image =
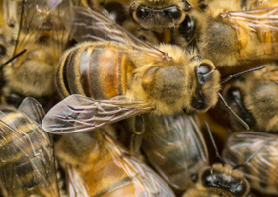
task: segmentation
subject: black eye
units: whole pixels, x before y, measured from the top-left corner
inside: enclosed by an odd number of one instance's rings
[[[116,18],[116,22],[121,25],[126,19],[127,14],[124,6],[122,3],[114,2],[110,2],[105,5],[105,8],[109,13],[110,14],[114,15]]]
[[[191,41],[194,35],[195,31],[195,23],[193,19],[188,15],[186,15],[185,19],[181,24],[179,29],[179,33],[185,38],[187,42]]]
[[[165,10],[168,14],[170,17],[171,15],[171,18],[175,19],[179,19],[181,16],[181,11],[176,7],[178,6],[172,6],[170,7]]]
[[[6,47],[4,47],[4,46],[0,44],[0,55],[6,55]]]
[[[227,95],[229,99],[229,100],[233,101],[235,103],[242,103],[241,100],[242,100],[242,96],[240,90],[238,88],[232,87],[227,91]]]
[[[145,36],[142,35],[137,38],[143,41],[146,41],[147,40]]]
[[[204,63],[202,63],[198,68],[198,74],[205,75],[209,73],[213,70],[213,67],[211,65]]]
[[[150,12],[149,9],[144,6],[139,6],[136,11],[136,16],[139,18],[144,18],[148,16]]]

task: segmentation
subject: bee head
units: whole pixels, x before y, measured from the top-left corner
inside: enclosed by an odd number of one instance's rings
[[[160,31],[166,28],[175,28],[183,21],[185,17],[185,12],[183,11],[188,11],[192,8],[191,7],[186,1],[182,2],[180,2],[177,4],[170,3],[167,1],[146,1],[143,3],[139,3],[135,1],[130,5],[129,11],[131,16],[133,20],[141,25],[143,29],[149,30],[150,29],[158,31]]]
[[[190,60],[192,61],[191,62],[194,66],[194,74],[195,88],[193,88],[193,89],[190,106],[196,111],[205,111],[216,104],[218,96],[217,93],[219,91],[220,87],[219,80],[220,82],[220,76],[219,72],[215,69],[214,65],[208,60],[203,60],[194,58]]]
[[[224,91],[224,97],[228,104],[247,124],[252,128],[254,128],[256,124],[256,121],[250,111],[246,108],[246,104],[244,102],[244,98],[245,96],[240,87],[232,86],[230,86],[230,85],[226,87]],[[239,130],[245,129],[238,121],[234,119],[234,117],[230,115],[231,122],[232,126],[236,129],[241,129]]]
[[[210,167],[211,166],[209,166],[203,169],[199,175],[199,179],[201,182],[202,186],[206,188],[206,189],[219,190],[224,192],[222,193],[228,193],[232,194],[232,196],[240,197],[247,196],[247,195],[250,191],[250,187],[249,183],[240,171],[236,170],[234,170],[231,166],[226,164],[224,167],[221,163],[217,163]]]

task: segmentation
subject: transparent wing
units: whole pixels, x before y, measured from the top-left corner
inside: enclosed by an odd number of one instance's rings
[[[122,189],[123,185],[128,185],[130,181],[133,188],[135,196],[164,196],[171,197],[175,196],[170,188],[164,180],[152,170],[149,166],[145,165],[142,161],[134,157],[130,156],[128,152],[123,148],[121,144],[106,133],[98,133],[104,136],[103,138],[98,138],[103,140],[98,147],[101,147],[101,143],[103,150],[99,155],[107,158],[102,160],[107,161],[102,167],[94,168],[98,173],[96,179],[101,180],[105,179],[110,183],[110,187],[114,189],[110,189],[111,194],[112,193]],[[106,178],[110,176],[106,173],[112,171],[113,176],[108,179]],[[113,158],[113,165],[110,164],[109,158]]]
[[[173,116],[165,116],[145,115],[145,130],[142,148],[149,161],[168,183],[168,184],[177,189],[182,190],[187,189],[191,175],[198,172],[204,166],[208,165],[208,153],[205,142],[201,133],[193,118],[184,114],[181,114]]]
[[[17,41],[15,49],[14,54],[15,55],[21,52],[25,49],[27,49],[27,53],[18,57],[16,62],[14,66],[20,66],[24,60],[28,60],[34,56],[34,52],[39,50],[44,51],[50,54],[55,58],[59,58],[65,45],[69,33],[65,31],[65,27],[62,22],[62,18],[69,9],[71,1],[69,0],[22,0],[21,6],[20,4],[17,9],[21,10],[21,15],[19,15],[19,19],[20,27],[19,26]],[[37,56],[39,53],[37,51]]]
[[[45,113],[41,105],[38,101],[33,98],[29,97],[28,97],[24,99],[18,109],[20,111],[24,113],[33,120],[37,122],[37,123],[41,125],[42,124],[42,120],[45,114]]]
[[[29,120],[29,118],[20,112],[18,111],[13,113],[9,113],[1,117],[0,124],[0,150],[1,154],[0,163],[0,175],[1,189],[10,196],[12,196],[16,193],[20,192],[24,192],[24,196],[28,196],[31,194],[43,194],[45,191],[53,196],[58,196],[58,189],[56,186],[56,177],[52,145],[48,136],[35,122]],[[13,122],[13,127],[9,126]]]
[[[239,31],[241,26],[247,28],[253,32],[255,32],[259,40],[262,44],[258,50],[255,54],[249,54],[248,57],[249,60],[263,58],[277,59],[278,55],[278,6],[273,7],[269,7],[261,9],[257,9],[241,11],[234,11],[223,13],[220,15],[225,21],[231,23],[229,24],[234,24],[234,28],[239,29]]]
[[[97,101],[87,97],[80,95],[71,95],[60,102],[56,105],[48,112],[44,118],[42,123],[42,127],[48,132],[53,133],[65,133],[78,132],[91,131],[105,126],[109,124],[141,114],[153,109],[149,106],[141,102],[131,101],[124,97],[120,99],[114,99]]]
[[[89,9],[79,7],[75,7],[71,18],[68,17],[65,21],[70,26],[71,34],[78,42],[89,41],[111,41],[119,43],[121,47],[125,50],[131,55],[133,54],[136,55],[152,57],[159,61],[167,61],[171,59],[165,53],[146,43],[142,41],[137,38],[120,26],[107,17],[100,13],[96,11]]]
[[[278,6],[274,6],[276,7],[270,7],[261,9],[257,9],[240,11],[231,11],[226,13],[222,13],[220,16],[232,22],[235,21],[240,21],[245,22],[251,27],[255,29],[270,31],[268,30],[277,31],[278,31]]]
[[[68,196],[71,197],[89,197],[91,196],[87,193],[86,186],[75,168],[72,165],[68,164],[67,165],[65,170],[66,176],[67,182],[66,182],[68,190]]]
[[[223,157],[225,161],[233,166],[244,163],[254,152],[260,149],[256,155],[248,162],[246,167],[238,169],[242,170],[243,168],[244,175],[250,180],[251,184],[255,182],[255,185],[266,185],[272,187],[277,188],[278,178],[278,142],[277,135],[263,132],[240,132],[234,134],[230,137],[226,146],[223,152]]]

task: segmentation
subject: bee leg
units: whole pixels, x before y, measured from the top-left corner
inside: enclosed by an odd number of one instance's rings
[[[131,137],[130,139],[129,150],[132,155],[139,155],[140,151],[141,143],[142,145],[143,134],[145,130],[144,125],[144,121],[143,116],[139,115],[134,118],[134,125],[132,131]]]

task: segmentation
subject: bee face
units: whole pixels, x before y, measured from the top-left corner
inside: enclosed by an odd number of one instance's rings
[[[233,170],[233,168],[229,165],[224,166],[219,163],[203,168],[198,175],[198,178],[192,179],[195,183],[195,187],[188,190],[183,197],[190,197],[192,196],[197,197],[201,196],[218,197],[222,196],[235,197],[247,197],[250,191],[250,187],[249,183],[241,172],[237,170]]]
[[[248,182],[244,177],[241,172],[232,169],[232,167],[227,165],[223,167],[222,164],[214,164],[210,169],[210,167],[203,170],[201,174],[200,175],[200,180],[202,181],[202,185],[206,188],[221,188],[221,190],[224,190],[230,193],[234,196],[238,196],[241,197],[245,196],[249,193],[250,187]]]
[[[176,0],[167,1],[163,0],[156,1],[150,0],[152,1],[146,0],[134,0],[131,4],[129,10],[130,14],[135,21],[140,24],[143,29],[161,31],[164,29],[175,28],[184,20],[185,16],[185,11],[188,11],[190,8],[189,4],[186,1]]]
[[[243,119],[245,121],[249,124],[252,129],[262,131],[273,132],[277,132],[277,118],[276,116],[278,108],[277,107],[276,97],[278,93],[277,86],[277,72],[276,65],[270,64],[265,68],[259,71],[252,73],[247,74],[235,80],[225,87],[223,91],[225,98],[230,105]],[[243,129],[236,122],[231,116],[232,126],[233,126],[237,129]]]

